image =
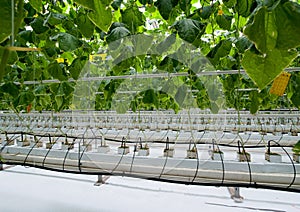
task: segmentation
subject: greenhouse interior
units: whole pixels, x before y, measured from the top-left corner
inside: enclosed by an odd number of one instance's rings
[[[135,211],[170,211],[195,210],[200,206],[206,211],[248,211],[252,210],[271,211],[299,211],[300,173],[300,0],[80,0],[1,0],[0,5],[0,181],[0,199],[5,200],[0,205],[5,211],[74,211],[123,211],[127,209]],[[13,204],[13,199],[21,202],[22,207]],[[97,196],[105,202],[98,206]],[[114,205],[115,197],[120,201],[120,206]],[[177,202],[166,207],[168,201]]]

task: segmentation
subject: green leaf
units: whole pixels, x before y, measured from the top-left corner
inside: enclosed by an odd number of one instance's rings
[[[71,84],[70,82],[63,82],[60,86],[62,87],[64,96],[66,97],[71,95],[74,90],[74,88]]]
[[[44,48],[44,50],[47,56],[50,57],[56,56],[57,52],[57,48],[55,47],[47,47],[49,48]]]
[[[299,109],[300,107],[300,97],[299,93],[294,93],[291,98],[291,100],[294,106],[298,107]]]
[[[6,63],[6,64],[11,65],[18,61],[18,56],[16,52],[17,51],[9,51],[8,49],[8,57]],[[0,46],[0,59],[4,58],[3,57],[3,53],[5,52],[5,48]]]
[[[19,86],[18,86],[15,84],[11,82],[8,82],[4,84],[0,87],[1,91],[9,94],[14,97],[17,97],[19,94]]]
[[[248,17],[251,13],[251,11],[252,7],[255,2],[255,0],[238,0],[235,2],[237,2],[235,6],[235,10],[239,13],[238,14],[244,17]]]
[[[73,79],[78,80],[79,77],[82,69],[83,69],[87,61],[87,57],[80,57],[73,60],[73,61],[69,69],[71,75]]]
[[[143,55],[147,54],[147,52],[151,46],[152,45],[153,37],[145,34],[138,34],[133,37],[132,42],[133,43],[135,52],[133,53],[136,55]]]
[[[113,18],[111,9],[105,5],[102,4],[101,1],[96,1],[95,6],[95,11],[89,13],[88,16],[93,23],[102,30],[102,31],[107,32],[110,27],[112,23],[112,20]]]
[[[41,0],[29,0],[29,2],[34,9],[39,12],[42,12],[43,8],[43,5]]]
[[[34,33],[30,30],[27,30],[19,32],[19,34],[18,34],[24,41],[25,42],[33,43],[34,41]]]
[[[157,98],[157,94],[153,89],[149,89],[147,90],[146,90],[144,94],[143,101],[146,104],[152,104],[157,105],[158,101]]]
[[[235,45],[236,49],[237,47],[238,52],[243,54],[245,51],[246,50],[249,48],[250,48],[251,44],[252,44],[250,40],[247,37],[243,36],[241,37],[240,37],[236,40]]]
[[[11,35],[12,31],[11,10],[12,12],[11,4],[11,0],[1,0],[0,3],[0,12],[1,16],[0,21],[0,43],[2,43],[4,41]],[[19,27],[23,20],[24,16],[23,7],[24,1],[22,0],[15,0],[15,7],[16,9],[14,15],[14,31],[17,32]]]
[[[47,108],[51,103],[51,99],[50,95],[43,95],[39,97],[38,96],[38,101],[40,105],[41,105],[43,109]]]
[[[72,51],[76,49],[82,45],[81,41],[79,39],[72,35],[68,33],[60,33],[50,38],[52,40],[58,40],[60,49],[64,51]]]
[[[256,47],[261,53],[265,53],[269,50],[275,48],[277,39],[277,35],[278,35],[275,21],[275,17],[273,12],[269,12],[266,7],[261,7],[257,12],[254,17],[254,19],[252,23],[245,28],[244,33],[251,41],[253,41]]]
[[[300,41],[299,37],[300,33],[300,5],[294,2],[288,1],[283,4],[279,4],[276,8],[274,12],[276,17],[276,22],[278,33],[276,47],[280,49],[288,49],[295,48],[300,46]]]
[[[191,0],[180,0],[179,3],[181,10],[186,13],[190,8],[191,6]]]
[[[34,94],[30,91],[25,91],[27,92],[22,91],[24,92],[21,92],[19,97],[18,98],[17,106],[20,105],[24,105],[26,106],[33,102],[33,101],[35,98]]]
[[[178,21],[174,24],[174,25],[178,32],[179,37],[186,41],[192,43],[197,39],[199,39],[204,32],[206,26],[198,21],[190,19],[183,19]]]
[[[112,4],[111,5],[114,10],[118,10],[119,9],[121,5],[123,0],[114,0]]]
[[[221,40],[207,55],[208,58],[212,63],[214,65],[218,64],[220,62],[220,58],[224,57],[228,55],[232,47],[232,42],[229,40]]]
[[[55,13],[51,12],[48,16],[44,23],[45,26],[45,22],[48,23],[53,26],[61,24],[66,18],[67,20],[67,17],[61,14],[57,13]]]
[[[112,17],[112,12],[110,6],[112,0],[105,0],[101,1],[97,0],[75,0],[76,3],[80,4],[85,7],[91,10],[88,14],[89,19],[100,29],[105,32],[107,32],[112,23],[113,15]]]
[[[213,114],[217,114],[219,110],[219,107],[217,103],[213,102],[211,102],[210,107],[210,109]]]
[[[230,30],[231,28],[232,16],[227,16],[229,15],[221,14],[223,15],[219,15],[216,17],[216,21],[217,23],[220,27],[221,28],[226,30]]]
[[[129,35],[130,33],[130,31],[124,27],[117,27],[115,28],[110,32],[106,38],[106,41],[109,43],[116,41],[120,39]]]
[[[237,0],[224,0],[221,2],[223,2],[225,6],[229,8],[233,8],[237,3]]]
[[[244,53],[244,57],[242,61],[242,65],[249,76],[261,90],[267,86],[271,82],[297,57],[297,52],[293,51],[288,51],[273,49],[264,54],[258,54],[249,50]]]
[[[300,141],[298,141],[294,146],[292,150],[294,152],[299,154],[300,152]]]
[[[74,0],[75,2],[91,10],[94,10],[95,7],[94,0]]]
[[[94,32],[95,26],[86,15],[87,14],[81,13],[77,16],[76,23],[81,34],[87,38],[88,38],[92,37]]]
[[[121,12],[122,22],[127,25],[127,27],[132,33],[136,32],[138,27],[144,25],[145,21],[145,17],[142,12],[140,12],[138,7],[137,6],[133,6],[123,10],[121,10]]]
[[[60,65],[61,64],[56,63],[58,62],[55,62],[51,63],[48,67],[48,72],[52,77],[61,81],[63,81],[67,79],[67,77]]]
[[[49,31],[49,27],[45,25],[44,24],[44,20],[41,18],[35,18],[30,24],[33,29],[33,31],[37,34],[41,34],[47,31],[48,29]]]
[[[259,105],[258,92],[256,91],[251,91],[249,94],[249,98],[251,103],[250,106],[250,112],[251,114],[255,114],[258,110],[259,109]]]
[[[159,54],[161,54],[166,51],[170,48],[171,48],[174,43],[175,43],[176,39],[176,35],[177,34],[173,33],[170,35],[163,41],[157,45],[156,50],[157,50]]]
[[[199,16],[204,19],[208,19],[211,15],[213,12],[213,6],[204,6],[203,8],[199,9]]]
[[[128,108],[127,108],[125,104],[117,104],[116,111],[118,114],[122,114],[126,113]]]
[[[58,95],[56,96],[55,96],[56,110],[56,111],[60,111],[62,108],[64,100],[64,97],[59,95]]]
[[[169,18],[169,16],[173,8],[172,0],[157,0],[159,1],[155,2],[155,6],[158,8],[160,15],[164,18],[162,19],[168,20]]]
[[[181,85],[178,89],[175,95],[175,99],[179,106],[180,104],[180,107],[183,103],[187,94],[187,86],[185,85]]]

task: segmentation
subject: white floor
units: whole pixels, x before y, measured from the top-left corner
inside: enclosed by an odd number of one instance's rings
[[[245,198],[243,203],[235,203],[229,196],[227,188],[206,187],[171,184],[124,177],[110,177],[107,181],[107,183],[100,186],[93,186],[98,176],[77,175],[53,172],[37,169],[17,166],[8,168],[0,172],[0,211],[73,211],[127,211],[131,212],[140,211],[147,212],[162,211],[166,212],[213,211],[277,211],[300,211],[300,194],[296,193],[266,190],[241,188],[241,195]]]

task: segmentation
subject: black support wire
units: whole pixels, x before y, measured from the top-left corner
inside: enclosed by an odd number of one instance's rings
[[[195,143],[194,144],[196,147],[196,156],[197,162],[196,169],[195,173],[191,182],[194,182],[198,174],[200,162],[199,157],[197,146]],[[203,137],[206,131],[204,129],[203,133],[200,138],[199,140],[200,142]]]
[[[220,155],[221,162],[222,166],[222,177],[221,184],[223,184],[225,179],[225,167],[223,158],[222,154],[223,154],[221,151],[217,142],[216,143],[214,139],[212,140],[213,146],[213,153],[211,154],[214,154],[215,150],[214,144],[215,145],[217,146],[217,151],[216,153]]]
[[[297,173],[295,165],[293,160],[290,155],[286,150],[284,147],[283,147],[277,142],[273,140],[269,140],[268,143],[268,151],[270,154],[270,143],[273,142],[279,147],[281,147],[285,153],[288,157],[291,162],[293,169],[293,178],[291,182],[288,186],[287,188],[290,188],[294,183],[295,182]]]
[[[120,165],[124,155],[126,154],[124,154],[125,152],[125,148],[127,147],[126,144],[126,140],[124,136],[122,139],[121,147],[125,147],[124,148],[122,152],[121,156],[118,162],[115,167],[114,167],[110,173],[112,176],[114,172],[119,166]]]
[[[46,159],[51,150],[53,146],[59,138],[59,136],[56,141],[52,142],[51,140],[51,136],[49,133],[48,137],[49,135],[49,146],[50,144],[49,149],[45,155],[42,163],[42,166],[44,166]]]
[[[166,141],[165,145],[166,144],[164,151],[164,152],[167,151],[167,153],[165,159],[164,166],[163,164],[162,170],[158,178],[160,179],[164,172],[165,168],[166,167],[169,155],[169,152],[168,151],[170,150],[169,145],[169,138],[167,137]]]
[[[73,138],[73,139],[72,143],[68,145],[68,148],[63,161],[62,168],[64,172],[65,170],[65,165],[68,154],[71,149],[75,147],[74,146],[76,142],[76,138]]]
[[[134,146],[133,154],[131,163],[130,167],[130,171],[129,171],[131,174],[132,170],[134,161],[136,153],[138,150],[143,148],[143,146],[142,141],[140,136],[139,141],[137,141],[137,142]],[[138,147],[139,144],[139,149]]]
[[[250,163],[250,154],[248,155],[246,152],[244,147],[240,140],[238,140],[238,152],[239,154],[243,154],[245,156],[249,171],[249,184],[253,183],[252,182],[252,176],[250,164],[249,161]],[[242,153],[240,149],[240,148],[242,148]],[[249,158],[248,157],[249,155]]]
[[[37,139],[37,137],[35,135],[34,138],[35,143],[34,144],[30,149],[25,158],[23,163],[25,167],[25,165],[29,156],[33,150],[36,146],[37,145],[39,144],[41,138],[43,137],[40,137],[40,139]]]

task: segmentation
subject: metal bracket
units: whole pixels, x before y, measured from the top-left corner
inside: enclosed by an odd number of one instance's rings
[[[98,175],[98,179],[94,184],[94,186],[101,186],[101,185],[106,183],[106,181],[109,177],[110,176],[103,177],[103,175]]]
[[[231,196],[231,200],[232,198],[235,202],[239,203],[243,202],[244,199],[245,198],[240,195],[240,188],[238,187],[228,187],[228,190]]]

